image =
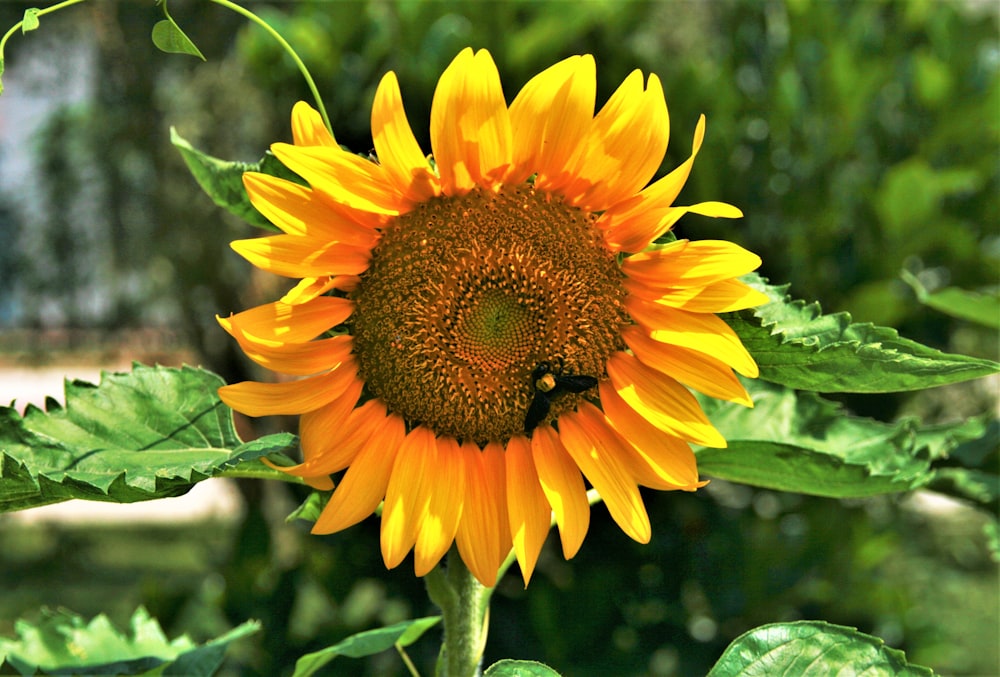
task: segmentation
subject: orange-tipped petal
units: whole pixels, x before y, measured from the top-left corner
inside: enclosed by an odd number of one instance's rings
[[[238,324],[244,334],[259,342],[270,342],[273,346],[310,341],[322,333],[343,323],[354,312],[354,303],[348,299],[322,296],[299,304],[289,304],[280,301],[259,306],[226,318],[217,317],[218,322],[231,334],[233,324]]]
[[[265,237],[231,241],[231,247],[256,267],[287,277],[300,277],[349,274],[356,275],[367,270],[371,257],[371,249],[350,246],[339,243],[292,235],[277,235]]]
[[[651,536],[651,525],[634,477],[629,472],[622,460],[622,456],[628,453],[623,447],[620,438],[604,421],[599,411],[591,405],[583,403],[579,411],[563,414],[559,419],[559,436],[566,450],[606,504],[613,519],[628,536],[641,543],[647,543]]]
[[[299,101],[293,106],[292,115],[292,131],[294,143],[300,146],[325,146],[338,147],[333,134],[327,129],[320,114],[305,102]]]
[[[616,392],[634,409],[655,427],[708,447],[726,447],[725,439],[710,423],[693,395],[675,380],[643,365],[634,356],[621,352],[612,355],[607,364],[607,371]]]
[[[554,65],[532,78],[521,90],[510,106],[510,116],[513,133],[513,166],[507,180],[514,183],[523,181],[533,174],[537,174],[535,186],[544,190],[567,183],[566,171],[569,160],[582,144],[593,119],[596,93],[596,66],[592,55],[570,57]]]
[[[570,161],[568,175],[573,178],[560,189],[570,203],[590,211],[602,211],[634,195],[647,184],[661,164],[667,146],[669,134],[669,118],[661,84],[657,76],[651,73],[644,89],[642,72],[636,70],[629,75],[593,120],[576,156]]]
[[[282,179],[268,175],[249,172],[243,175],[243,184],[254,207],[276,226],[289,235],[307,236],[359,247],[372,248],[378,240],[379,233],[337,213],[315,195],[310,188]]]
[[[356,376],[354,370],[344,367],[328,373],[292,382],[272,383],[263,383],[249,381],[223,386],[218,391],[219,396],[227,405],[240,412],[252,417],[301,414],[316,410],[337,398]]]
[[[632,280],[653,289],[664,289],[690,287],[700,287],[734,278],[757,269],[762,262],[759,256],[731,242],[710,240],[687,242],[684,247],[670,246],[654,251],[640,253],[626,259],[622,265],[622,271]]]
[[[475,444],[462,444],[463,459],[466,473],[466,499],[462,518],[456,536],[456,542],[462,558],[470,570],[483,585],[491,588],[495,585],[499,567],[510,548],[509,526],[506,511],[503,448],[492,442],[481,452]]]
[[[399,416],[391,415],[384,418],[380,427],[367,441],[352,461],[336,489],[312,529],[313,534],[328,534],[337,532],[358,523],[372,513],[384,498],[396,455],[405,435],[405,423]]]
[[[413,134],[404,110],[396,76],[391,70],[382,79],[376,92],[371,121],[374,145],[379,162],[385,167],[387,176],[395,185],[399,193],[414,202],[424,201],[440,194],[440,181],[433,172],[427,158],[422,152]]]
[[[756,377],[759,372],[757,365],[736,334],[723,320],[714,315],[688,312],[631,296],[626,298],[625,305],[631,316],[648,330],[654,340],[691,349],[730,366],[743,376]]]
[[[526,587],[528,583],[551,525],[551,510],[540,484],[533,460],[529,441],[524,436],[517,436],[508,441],[505,454],[506,468],[509,525],[516,557],[521,569]]]
[[[272,151],[284,165],[304,178],[319,197],[346,215],[357,218],[356,211],[374,215],[395,216],[408,210],[410,205],[388,179],[385,169],[376,163],[343,150],[323,147],[301,147],[288,144],[276,143],[271,146]]]
[[[383,509],[381,527],[381,546],[384,562],[389,569],[399,565],[416,542],[419,517],[424,514],[429,498],[429,475],[434,472],[438,448],[434,433],[424,426],[417,426],[404,438],[395,461],[387,488]]]
[[[467,47],[452,62],[440,77],[435,91],[431,109],[431,142],[443,192],[447,195],[462,195],[477,185],[490,186],[499,179],[511,164],[511,125],[498,71],[489,53],[485,49],[475,53]]]
[[[453,544],[463,511],[465,492],[465,467],[463,453],[454,437],[442,436],[437,439],[437,458],[433,472],[428,473],[427,482],[429,497],[424,513],[419,517],[418,531],[414,549],[415,574],[421,578],[434,568]]]
[[[635,325],[624,327],[622,334],[625,341],[636,357],[645,365],[711,397],[734,402],[749,407],[753,406],[752,400],[746,390],[727,365],[701,352],[653,340],[646,331]]]
[[[532,455],[541,486],[555,517],[560,533],[564,558],[571,559],[580,548],[589,526],[590,508],[586,495],[586,491],[580,471],[561,443],[559,436],[551,426],[546,424],[535,429],[532,434],[531,445]]]

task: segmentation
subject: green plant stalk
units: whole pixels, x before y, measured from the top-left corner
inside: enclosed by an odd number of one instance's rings
[[[275,30],[258,16],[246,9],[228,0],[210,0],[237,13],[257,24],[272,36],[291,57],[305,80],[313,96],[319,112],[328,131],[333,134],[332,126],[323,102],[316,85],[306,66],[288,42]]]
[[[438,677],[478,677],[481,673],[481,662],[488,631],[488,605],[494,588],[488,588],[479,582],[464,563],[454,546],[449,554],[445,571],[440,564],[424,577],[430,598],[442,611],[442,620],[444,628],[444,642],[439,656],[437,672]]]

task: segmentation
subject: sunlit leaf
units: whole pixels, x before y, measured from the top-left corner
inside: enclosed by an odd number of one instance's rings
[[[982,420],[976,419],[935,426],[920,426],[915,419],[905,419],[892,424],[849,415],[839,406],[811,393],[804,393],[759,381],[747,381],[746,385],[756,405],[751,410],[708,398],[700,400],[707,414],[729,443],[726,449],[701,449],[697,451],[699,470],[708,476],[765,488],[838,498],[857,497],[904,491],[927,485],[934,477],[933,461],[942,459],[960,443],[982,437],[988,429]]]
[[[206,59],[197,47],[170,17],[156,23],[153,28],[151,37],[154,44],[157,48],[166,53],[187,54],[205,61]]]
[[[308,677],[338,656],[358,658],[376,654],[398,645],[402,647],[408,646],[417,640],[427,630],[441,621],[439,616],[416,619],[402,622],[389,626],[358,633],[328,648],[302,656],[296,663],[293,677]]]
[[[885,646],[883,640],[860,632],[853,628],[835,625],[820,621],[800,621],[765,625],[751,630],[733,641],[709,673],[708,677],[770,677],[775,675],[867,675],[882,677],[900,676],[913,677],[929,677],[934,674],[930,669],[908,663],[903,652]]]
[[[34,30],[38,28],[40,24],[39,19],[39,14],[40,10],[36,8],[30,8],[25,11],[22,20],[22,33],[26,33]]]
[[[207,677],[217,672],[229,643],[259,631],[261,625],[255,621],[247,621],[229,632],[202,645],[195,645],[186,635],[168,641],[156,619],[151,618],[146,610],[140,606],[132,615],[129,633],[121,633],[103,613],[88,622],[78,615],[65,610],[54,611],[43,609],[41,619],[35,623],[19,619],[15,624],[16,639],[0,638],[0,669],[7,675],[13,670],[22,675],[34,675],[39,669],[48,674],[102,675],[182,674],[192,677]]]
[[[484,672],[484,677],[560,677],[559,673],[544,664],[532,661],[504,659],[492,665]]]
[[[264,173],[300,183],[304,182],[283,165],[268,151],[260,162],[250,163],[221,160],[196,149],[171,127],[171,142],[180,152],[193,176],[204,191],[212,198],[213,202],[251,225],[275,231],[279,230],[252,206],[243,185],[242,176],[247,171]]]
[[[913,289],[919,302],[947,315],[1000,330],[1000,288],[987,293],[982,293],[964,290],[954,287],[949,287],[932,292],[928,291],[916,276],[905,270],[901,274],[903,280]]]
[[[271,453],[295,449],[297,442],[291,434],[276,434],[244,444],[235,433],[231,410],[219,400],[216,390],[224,382],[215,374],[188,366],[181,369],[136,365],[131,373],[104,373],[99,387],[82,381],[66,382],[66,407],[50,399],[46,412],[30,405],[22,417],[13,407],[0,407],[0,512],[18,510],[75,498],[125,503],[181,495],[198,482],[239,464],[249,462]]]
[[[853,323],[848,313],[822,314],[818,305],[790,299],[785,293],[787,288],[766,284],[758,275],[748,275],[743,280],[768,295],[773,302],[755,309],[728,314],[724,317],[734,329],[759,365],[761,379],[803,390],[822,392],[876,393],[918,390],[981,377],[1000,372],[1000,364],[989,360],[944,353],[899,336],[896,330],[867,323]]]

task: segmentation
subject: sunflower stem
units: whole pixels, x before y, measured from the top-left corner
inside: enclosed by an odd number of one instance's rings
[[[439,658],[437,672],[438,677],[478,677],[481,673],[481,662],[488,630],[488,605],[493,589],[482,585],[469,570],[455,549],[449,554],[446,571],[440,565],[424,577],[430,598],[442,611],[444,631],[444,641]]]

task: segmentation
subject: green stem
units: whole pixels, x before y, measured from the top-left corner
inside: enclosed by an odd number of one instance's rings
[[[258,25],[271,35],[291,57],[305,80],[314,98],[319,112],[328,131],[333,134],[332,127],[326,110],[316,85],[306,66],[288,42],[266,22],[250,11],[228,0],[210,0],[213,2],[229,9],[243,16]]]
[[[214,477],[220,477],[238,479],[259,479],[276,480],[303,485],[306,484],[302,478],[270,468],[262,463],[246,462],[224,470]]]
[[[493,589],[482,586],[465,564],[454,547],[448,557],[446,572],[442,570],[440,565],[426,575],[425,580],[430,598],[442,611],[444,630],[444,641],[438,667],[438,677],[478,677],[481,673],[481,661],[488,631],[488,605]]]

